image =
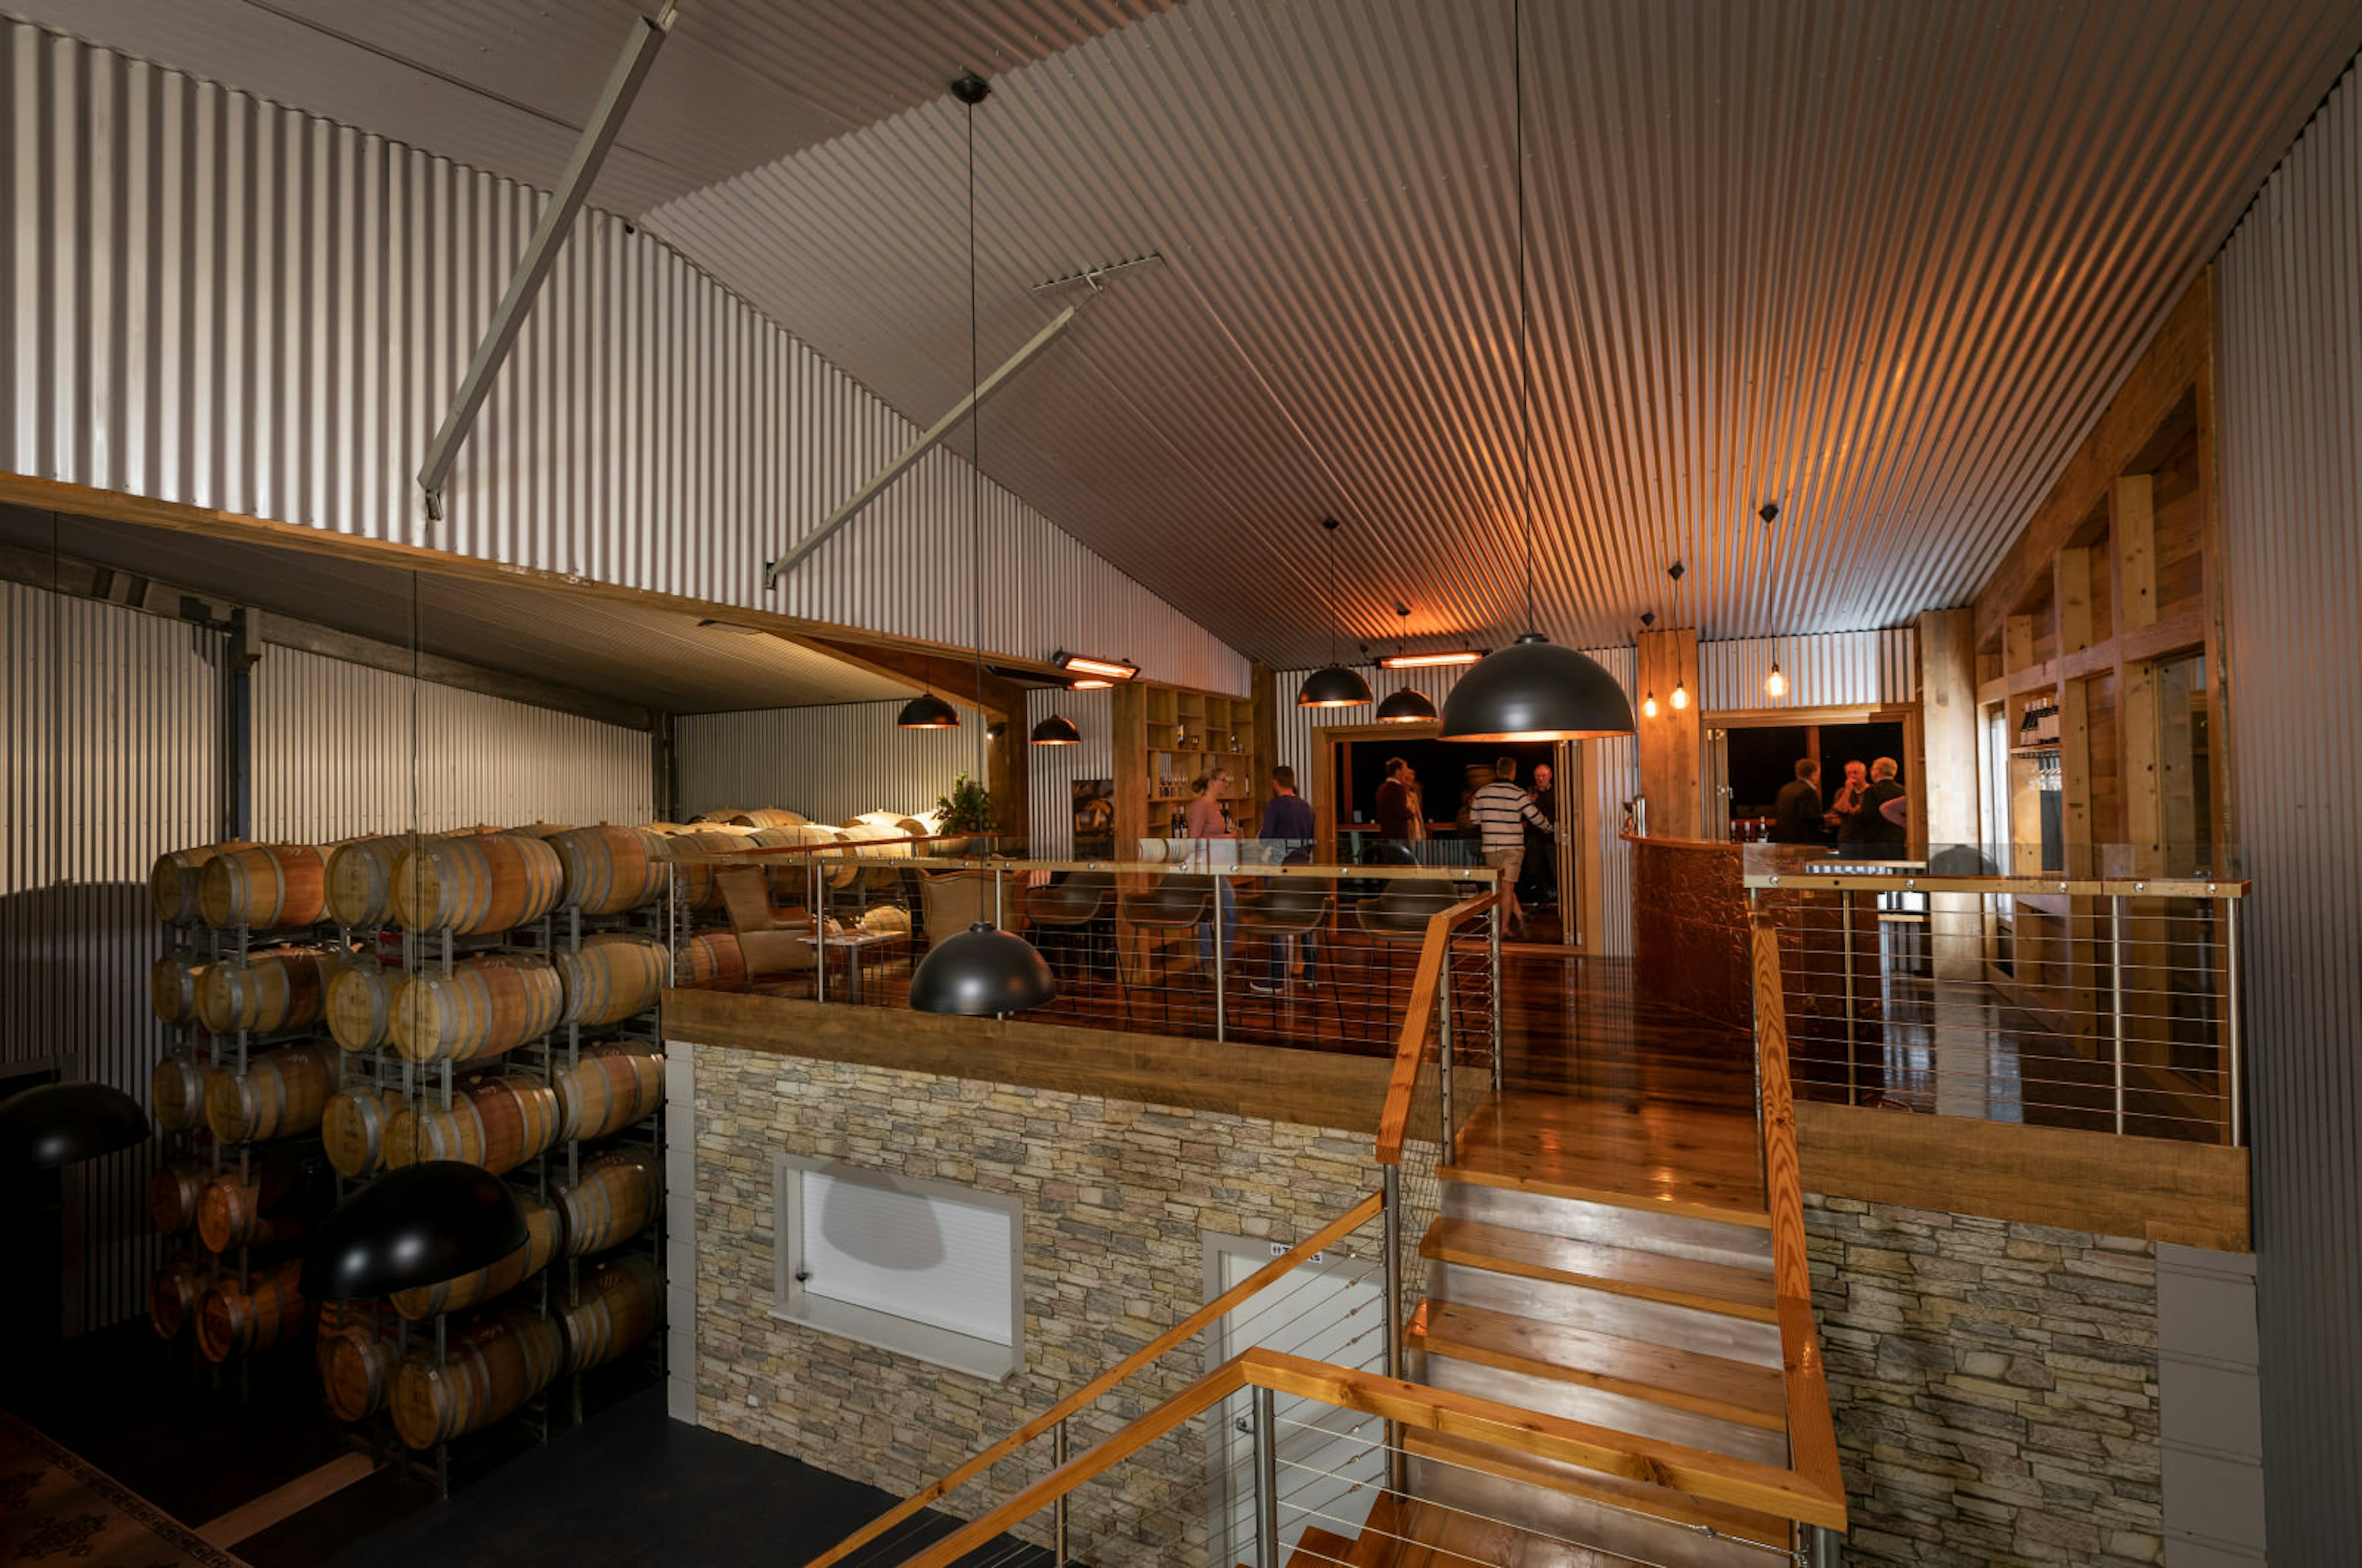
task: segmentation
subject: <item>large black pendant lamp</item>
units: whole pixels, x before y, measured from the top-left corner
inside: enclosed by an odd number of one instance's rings
[[[909,701],[900,712],[896,722],[899,727],[909,729],[939,729],[958,727],[959,720],[956,711],[945,701],[931,692],[923,692]]]
[[[1632,734],[1636,726],[1628,695],[1609,673],[1580,651],[1553,645],[1536,628],[1533,580],[1530,379],[1526,263],[1525,168],[1523,151],[1521,5],[1513,0],[1513,72],[1515,113],[1520,453],[1520,499],[1524,536],[1527,630],[1511,646],[1489,654],[1474,665],[1445,698],[1440,737],[1447,741],[1500,742],[1584,738]]]
[[[300,1289],[308,1300],[341,1300],[371,1297],[453,1280],[502,1260],[528,1242],[526,1215],[508,1185],[480,1166],[461,1161],[427,1161],[396,1168],[358,1191],[322,1222],[306,1249]]]
[[[1435,704],[1423,693],[1407,685],[1386,698],[1377,708],[1376,716],[1382,723],[1403,723],[1430,722],[1438,717]],[[1398,623],[1406,623],[1411,613],[1407,605],[1397,603]],[[1398,629],[1397,655],[1402,654],[1405,644]]]
[[[912,974],[907,999],[914,1010],[978,1016],[1015,1013],[1043,1005],[1056,998],[1056,984],[1051,969],[1037,949],[1020,936],[999,930],[991,919],[979,919],[967,930],[933,944]],[[989,94],[989,83],[971,73],[952,83],[952,91],[966,107],[967,154],[972,392],[978,387],[976,181],[974,108]],[[982,692],[983,588],[982,583],[980,409],[971,409],[971,516],[976,601],[975,653],[979,700]],[[978,730],[977,778],[985,776],[984,734]]]
[[[85,1161],[138,1145],[149,1137],[149,1122],[138,1102],[119,1089],[89,1081],[41,1085],[0,1100],[0,1171],[20,1172],[55,1168]]]
[[[1299,690],[1298,706],[1331,708],[1367,704],[1374,701],[1371,688],[1358,673],[1337,663],[1336,633],[1340,618],[1335,589],[1336,571],[1335,536],[1341,525],[1335,517],[1324,518],[1321,524],[1329,537],[1330,639],[1330,660],[1327,666],[1309,676]]]

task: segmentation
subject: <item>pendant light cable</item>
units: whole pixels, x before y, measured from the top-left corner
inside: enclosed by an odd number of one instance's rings
[[[984,479],[981,467],[982,408],[975,399],[979,382],[979,356],[976,147],[973,100],[965,106],[967,161],[967,252],[970,299],[971,464],[971,531],[975,621],[974,626],[975,692],[977,706],[977,787],[982,788],[988,769],[981,645],[984,633],[984,593],[982,578],[981,505]]]
[[[1512,0],[1513,102],[1515,112],[1515,168],[1520,447],[1520,507],[1523,523],[1527,631],[1536,631],[1533,520],[1531,500],[1531,449],[1529,321],[1527,279],[1527,250],[1523,109],[1522,105],[1522,0]]]

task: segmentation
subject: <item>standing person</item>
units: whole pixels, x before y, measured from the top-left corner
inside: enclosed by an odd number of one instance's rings
[[[1259,839],[1284,845],[1281,864],[1298,865],[1310,863],[1316,822],[1310,805],[1297,793],[1294,769],[1283,765],[1272,770],[1273,796],[1265,809]],[[1250,984],[1250,990],[1260,995],[1276,995],[1284,986],[1286,965],[1286,938],[1275,937],[1268,939],[1268,958],[1264,980]],[[1301,937],[1305,982],[1308,989],[1316,984],[1317,936],[1308,932]]]
[[[1846,763],[1843,781],[1837,794],[1830,801],[1829,813],[1835,823],[1838,846],[1859,848],[1869,841],[1870,822],[1863,817],[1862,801],[1869,783],[1865,765],[1857,759]]]
[[[1389,757],[1385,764],[1386,776],[1377,790],[1374,812],[1380,839],[1411,843],[1426,837],[1423,812],[1423,801],[1415,771],[1404,758]]]
[[[1232,777],[1227,770],[1219,767],[1193,780],[1193,800],[1187,815],[1187,833],[1191,841],[1235,840],[1237,834],[1221,794]],[[1235,878],[1218,875],[1213,878],[1223,932],[1221,960],[1227,966],[1235,944]],[[1218,852],[1209,842],[1204,849],[1192,847],[1192,863],[1209,866],[1220,863],[1235,864],[1235,847]],[[1213,933],[1209,923],[1199,925],[1198,944],[1199,967],[1210,974]]]
[[[1819,785],[1820,768],[1816,760],[1807,756],[1795,761],[1794,778],[1781,789],[1776,799],[1771,842],[1777,844],[1817,845],[1825,842],[1824,805]]]
[[[1540,907],[1556,902],[1555,841],[1558,819],[1553,770],[1549,763],[1537,763],[1532,771],[1532,804],[1551,825],[1550,832],[1539,832],[1529,824],[1524,829],[1525,867],[1523,898],[1529,906]]]
[[[1543,818],[1525,791],[1515,783],[1517,763],[1514,758],[1497,757],[1491,780],[1477,790],[1470,801],[1469,814],[1481,843],[1485,862],[1499,873],[1498,889],[1504,901],[1506,919],[1518,934],[1524,935],[1524,912],[1516,894],[1524,855],[1523,826],[1528,825],[1551,832],[1551,823]]]
[[[1873,760],[1870,771],[1871,783],[1862,794],[1860,814],[1863,826],[1863,841],[1876,858],[1902,859],[1907,844],[1908,796],[1896,778],[1900,765],[1893,758],[1882,756]]]

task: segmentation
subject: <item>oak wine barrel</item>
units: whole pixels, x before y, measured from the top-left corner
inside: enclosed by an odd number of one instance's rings
[[[204,863],[199,877],[199,912],[207,924],[219,928],[243,924],[253,930],[274,930],[307,926],[320,922],[325,912],[325,860],[318,847],[307,845],[257,845],[222,851]]]
[[[197,1312],[197,1332],[200,1351],[209,1361],[223,1362],[234,1354],[258,1353],[301,1335],[309,1323],[309,1305],[299,1291],[301,1260],[291,1260],[268,1271],[259,1271],[251,1276],[251,1290],[240,1293],[234,1275],[224,1275],[201,1296]]]
[[[589,1141],[603,1138],[641,1120],[660,1106],[663,1097],[663,1057],[646,1049],[616,1042],[601,1042],[583,1046],[578,1065],[557,1075],[553,1084],[559,1108],[558,1139]]]
[[[251,847],[248,841],[227,841],[224,843],[170,851],[159,856],[151,867],[149,890],[157,919],[169,923],[191,922],[201,918],[199,887],[204,865],[224,851]]]
[[[340,972],[364,960],[348,949],[286,946],[254,952],[243,965],[232,959],[206,966],[196,986],[197,1014],[205,1028],[218,1034],[241,1030],[264,1032],[309,1027],[321,1021],[328,982]]]
[[[176,947],[161,955],[151,966],[149,979],[149,1000],[158,1019],[168,1026],[191,1021],[197,1017],[196,997],[206,966],[192,951]]]
[[[478,1165],[496,1175],[511,1170],[544,1151],[557,1140],[560,1115],[556,1093],[546,1084],[519,1075],[499,1075],[475,1077],[455,1091],[449,1110],[414,1103],[393,1116],[385,1139],[384,1158],[389,1168],[432,1160],[457,1160]]]
[[[176,1338],[194,1316],[206,1284],[207,1270],[198,1260],[183,1255],[168,1260],[150,1279],[149,1319],[158,1336],[169,1341]]]
[[[556,1209],[522,1195],[518,1200],[525,1211],[528,1237],[524,1244],[495,1264],[449,1281],[395,1293],[388,1299],[403,1318],[414,1321],[472,1306],[499,1296],[543,1270],[563,1253],[562,1219]]]
[[[714,875],[718,867],[713,856],[745,849],[754,834],[745,830],[722,830],[710,827],[668,839],[668,852],[684,883],[684,902],[689,909],[704,911],[720,910],[723,904]]]
[[[409,976],[395,984],[389,1032],[396,1050],[407,1060],[421,1063],[447,1060],[463,1062],[500,1055],[548,1032],[560,1022],[565,998],[558,972],[545,957],[519,955],[493,955],[464,959],[447,975],[424,973]]]
[[[182,1158],[165,1162],[157,1168],[149,1182],[149,1214],[159,1232],[167,1235],[181,1234],[197,1224],[201,1199],[210,1173],[207,1167],[193,1160]]]
[[[414,1352],[397,1370],[390,1408],[397,1434],[414,1450],[424,1450],[477,1430],[513,1412],[558,1376],[564,1362],[564,1339],[558,1325],[528,1305],[513,1304],[492,1310],[447,1337],[445,1363],[437,1365],[431,1347]]]
[[[744,988],[747,978],[745,957],[736,934],[723,931],[700,933],[684,944],[676,964],[675,985],[684,988],[731,990]]]
[[[322,1010],[326,1026],[340,1049],[357,1054],[382,1047],[391,1037],[393,993],[403,971],[361,954],[353,963],[339,966],[328,979]]]
[[[760,829],[800,826],[805,824],[810,819],[793,811],[779,808],[734,809],[713,811],[700,814],[695,820],[699,824],[714,824]]]
[[[911,923],[909,911],[897,905],[881,904],[871,907],[864,911],[859,923],[863,931],[877,933],[909,935]]]
[[[366,1307],[335,1302],[323,1306],[315,1353],[326,1408],[335,1419],[348,1422],[363,1420],[385,1408],[401,1357],[395,1338],[380,1331]],[[344,1311],[342,1320],[331,1321],[331,1311]]]
[[[558,952],[555,959],[566,1001],[560,1021],[588,1027],[602,1027],[622,1021],[654,1006],[672,967],[667,947],[652,938],[630,933],[602,933],[583,939],[579,952]]]
[[[292,1136],[316,1130],[337,1079],[333,1047],[297,1043],[254,1055],[243,1078],[229,1066],[217,1066],[207,1076],[204,1099],[206,1121],[216,1137],[226,1143]]]
[[[602,825],[572,829],[551,837],[548,841],[560,858],[562,878],[561,907],[574,907],[590,915],[613,915],[657,901],[668,881],[665,840],[641,826]]]
[[[555,908],[562,889],[562,867],[557,851],[545,840],[520,831],[436,839],[407,848],[398,861],[394,871],[393,912],[403,928],[415,932],[448,930],[461,935],[504,931],[537,921]]]
[[[661,1171],[653,1154],[640,1147],[604,1151],[585,1160],[579,1183],[557,1193],[557,1203],[563,1214],[567,1250],[571,1256],[582,1256],[606,1250],[636,1235],[648,1223],[661,1197]]]
[[[346,1178],[356,1179],[370,1175],[385,1163],[391,1122],[408,1104],[401,1090],[360,1084],[348,1086],[332,1096],[324,1110],[320,1129],[325,1153],[331,1165]]]
[[[156,1127],[162,1132],[184,1131],[198,1125],[204,1115],[206,1069],[189,1056],[174,1053],[160,1059],[151,1073],[151,1109]]]
[[[636,1254],[601,1261],[582,1270],[577,1302],[563,1310],[559,1318],[566,1346],[566,1371],[572,1375],[606,1363],[645,1340],[657,1324],[662,1302],[662,1279],[653,1259]]]
[[[234,1168],[211,1176],[203,1187],[197,1208],[196,1226],[201,1242],[212,1253],[224,1253],[240,1248],[297,1240],[309,1227],[307,1215],[292,1211],[295,1174],[292,1167],[265,1165],[248,1181],[242,1181]]]
[[[809,901],[812,865],[820,863],[823,878],[832,878],[839,869],[827,864],[837,856],[824,853],[761,856],[767,884],[774,897],[800,906]],[[819,849],[842,843],[846,836],[835,828],[809,823],[754,832],[745,842],[745,847]]]
[[[416,834],[375,835],[338,845],[326,858],[324,904],[326,917],[340,925],[362,931],[384,928],[392,918],[394,880],[397,866],[403,855],[421,841]]]

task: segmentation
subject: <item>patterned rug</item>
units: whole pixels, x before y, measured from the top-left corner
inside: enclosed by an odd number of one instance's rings
[[[0,1412],[0,1565],[69,1568],[246,1568],[241,1560],[204,1542],[194,1532],[85,1462],[5,1412]]]

